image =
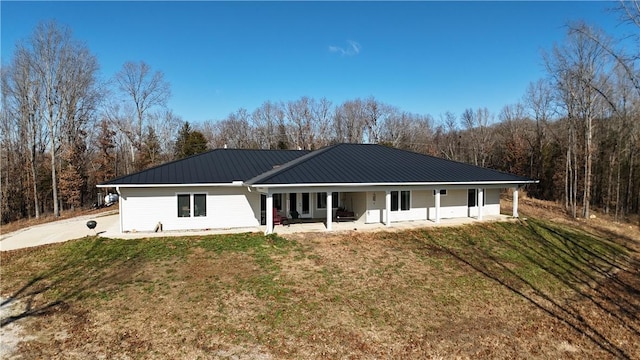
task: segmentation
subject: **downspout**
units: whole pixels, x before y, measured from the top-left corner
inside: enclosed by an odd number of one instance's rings
[[[119,226],[120,234],[124,233],[123,232],[123,220],[122,201],[122,197],[119,186],[116,186],[116,191],[118,194],[119,200],[118,198],[119,210]]]

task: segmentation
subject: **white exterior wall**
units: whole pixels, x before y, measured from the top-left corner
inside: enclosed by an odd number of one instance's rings
[[[500,215],[500,189],[484,189],[483,195],[485,204],[483,210],[483,215]],[[468,207],[468,217],[474,217],[478,216],[478,210],[477,206],[473,207]],[[477,188],[476,190],[476,203],[477,201]]]
[[[385,208],[385,191],[370,191],[366,193],[366,208],[365,223],[379,223],[384,221],[385,215],[384,216]]]
[[[485,189],[484,193],[485,201],[485,205],[483,209],[483,215],[500,215],[500,189]]]
[[[260,194],[256,192],[249,192],[243,187],[177,187],[173,188],[120,188],[122,231],[153,231],[159,221],[163,224],[163,230],[187,230],[217,228],[228,228],[256,226],[260,226]],[[207,193],[207,215],[203,217],[178,217],[177,194],[188,194]]]
[[[440,195],[440,219],[449,218],[461,218],[468,217],[468,206],[467,202],[468,198],[468,189],[447,189],[447,195]],[[429,191],[429,194],[427,195],[429,207],[428,215],[430,220],[435,220],[435,196],[433,195],[433,191]]]
[[[406,211],[400,210],[390,212],[391,222],[423,220],[435,220],[435,198],[433,194],[433,190],[413,190],[411,193],[411,209]],[[447,196],[441,196],[440,217],[447,218],[468,217],[467,189],[447,189]],[[365,223],[377,223],[385,221],[385,191],[366,192],[366,206]],[[486,203],[484,214],[499,214],[499,189],[491,189],[485,192],[488,196]],[[375,201],[372,199],[375,192]],[[397,191],[402,191],[401,187]]]
[[[358,192],[354,193],[345,193],[345,201],[344,206],[349,210],[353,211],[355,216],[358,221],[364,221],[366,217],[366,211],[367,213],[366,207],[367,203],[366,202],[367,192]]]
[[[411,201],[409,210],[404,210],[398,209],[398,211],[390,211],[390,217],[391,222],[411,221],[420,220],[426,220],[428,208],[427,203],[427,191],[411,191]],[[397,191],[401,191],[400,189]]]

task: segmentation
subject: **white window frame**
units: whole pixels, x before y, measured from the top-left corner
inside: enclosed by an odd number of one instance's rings
[[[474,194],[475,204],[474,206],[470,206],[469,203],[466,205],[469,207],[476,207],[478,206],[477,202],[478,203],[477,199],[478,197],[478,189],[476,188],[468,189],[468,191],[473,189]],[[486,193],[487,193],[485,188],[483,188],[483,195],[482,200],[483,204],[482,205],[483,207],[486,206]],[[467,202],[468,202],[468,198],[467,197]]]
[[[324,201],[326,203],[326,202],[327,192],[320,192],[316,193],[316,209],[319,210],[326,210],[326,204],[325,205],[324,207],[320,207],[320,201]],[[340,206],[339,201],[340,192],[332,192],[332,209],[334,209],[333,204],[335,202],[337,206],[334,208],[338,208]]]
[[[205,218],[209,216],[209,209],[208,200],[209,196],[208,192],[202,191],[203,192],[197,191],[199,192],[179,192],[175,193],[176,205],[178,207],[178,199],[180,195],[189,195],[189,216],[180,216],[176,215],[178,219],[186,219],[201,218]],[[205,195],[205,200],[206,216],[194,216],[195,210],[195,195]]]
[[[392,203],[392,207],[390,210],[393,212],[395,212],[410,211],[412,207],[412,191],[410,190],[393,190],[395,191],[391,191],[392,202],[393,201],[393,193],[396,192],[397,194],[397,208],[395,211],[393,208],[393,203]],[[408,209],[402,209],[402,193],[404,192],[409,193],[409,200]]]

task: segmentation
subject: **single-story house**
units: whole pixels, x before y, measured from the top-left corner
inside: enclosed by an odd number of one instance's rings
[[[153,231],[160,223],[164,230],[189,230],[264,226],[265,233],[273,232],[275,220],[293,215],[301,219],[314,219],[325,222],[327,230],[332,230],[332,222],[342,219],[366,223],[383,223],[388,226],[395,222],[424,220],[437,223],[446,218],[481,217],[500,214],[500,189],[511,188],[514,195],[513,216],[517,217],[518,187],[538,181],[524,177],[436,157],[374,144],[337,144],[314,151],[288,150],[217,149],[117,178],[97,186],[104,188],[115,188],[120,197],[120,232],[141,231]]]

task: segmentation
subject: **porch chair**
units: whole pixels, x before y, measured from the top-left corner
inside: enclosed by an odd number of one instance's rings
[[[281,225],[279,224],[286,225],[287,223],[287,218],[282,216],[278,214],[278,212],[277,208],[273,208],[273,225]]]
[[[300,222],[300,219],[299,214],[296,210],[292,210],[291,212],[290,210],[291,220],[292,218],[291,222],[294,223]]]

